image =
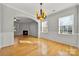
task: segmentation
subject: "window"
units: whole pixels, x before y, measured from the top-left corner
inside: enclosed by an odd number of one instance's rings
[[[41,31],[41,32],[46,33],[48,33],[48,21],[46,19],[45,21],[41,23],[41,28],[42,26]]]
[[[68,16],[67,16],[59,18],[59,34],[72,34],[73,33],[73,29],[74,19],[74,15],[70,15]]]

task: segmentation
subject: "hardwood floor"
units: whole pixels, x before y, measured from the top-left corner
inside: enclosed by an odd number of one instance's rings
[[[16,36],[15,39],[15,44],[13,46],[5,47],[1,49],[0,50],[0,55],[3,56],[62,56],[60,55],[67,56],[71,56],[69,55],[74,56],[79,56],[79,49],[76,48],[68,45],[63,44],[53,41],[45,39],[41,38],[43,39],[39,39],[35,37],[31,36]]]

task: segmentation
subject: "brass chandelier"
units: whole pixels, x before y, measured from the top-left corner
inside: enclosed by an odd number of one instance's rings
[[[40,10],[36,11],[36,18],[40,21],[44,21],[45,20],[47,16],[46,15],[45,9],[42,8],[42,5],[44,4],[40,3]]]

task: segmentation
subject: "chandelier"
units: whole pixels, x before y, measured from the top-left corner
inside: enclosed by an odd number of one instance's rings
[[[44,4],[40,3],[40,8],[37,12],[36,10],[36,18],[41,21],[44,21],[46,18],[46,13],[44,9],[43,10],[42,5]]]

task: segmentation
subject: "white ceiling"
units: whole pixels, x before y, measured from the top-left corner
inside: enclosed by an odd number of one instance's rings
[[[38,3],[7,3],[7,5],[9,5],[14,8],[16,8],[25,12],[27,12],[33,16],[35,16],[35,10],[39,10],[40,6],[40,4]],[[55,13],[62,10],[70,7],[76,5],[76,3],[43,3],[43,8],[46,9],[47,15],[52,14],[50,13]],[[57,11],[52,11],[55,10]]]
[[[29,18],[23,17],[18,17],[17,19],[16,17],[16,22],[21,23],[28,23],[35,22],[35,21]]]

